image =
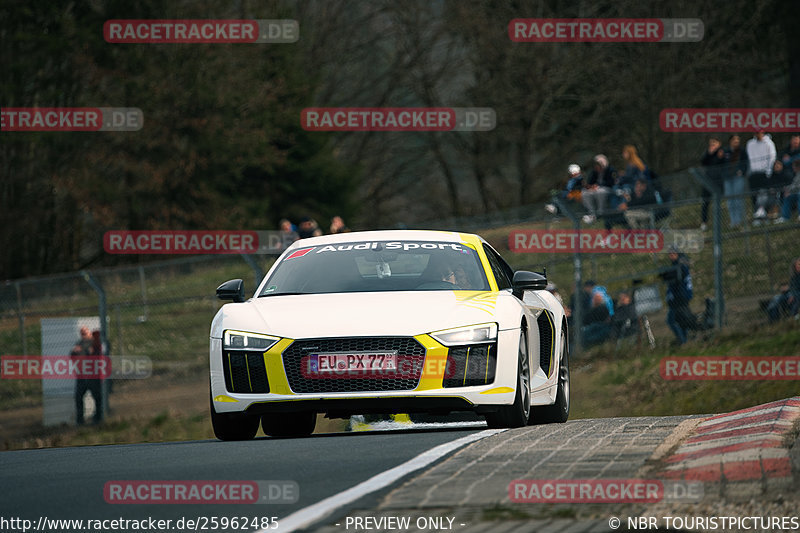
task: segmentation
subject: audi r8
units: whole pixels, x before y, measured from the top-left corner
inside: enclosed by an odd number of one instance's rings
[[[220,284],[216,296],[232,302],[222,306],[212,321],[210,333],[210,409],[215,436],[223,440],[253,439],[260,424],[267,436],[303,436],[313,432],[318,412],[335,419],[368,413],[427,413],[439,415],[469,410],[485,417],[490,427],[519,427],[533,423],[565,422],[569,415],[570,396],[567,323],[562,305],[546,288],[545,274],[513,270],[495,249],[479,236],[456,232],[405,230],[344,233],[298,240],[283,252],[248,300],[240,278]]]

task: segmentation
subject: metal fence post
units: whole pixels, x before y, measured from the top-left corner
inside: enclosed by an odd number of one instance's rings
[[[85,270],[81,270],[80,273],[86,281],[98,295],[98,313],[100,320],[100,329],[101,341],[104,347],[108,345],[108,339],[107,330],[108,318],[106,298],[105,292],[95,277],[89,272]]]

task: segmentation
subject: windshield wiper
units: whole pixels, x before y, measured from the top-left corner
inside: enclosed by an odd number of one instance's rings
[[[272,296],[294,295],[298,295],[309,294],[311,293],[297,292],[269,292],[271,293],[267,293],[259,295],[258,298]]]

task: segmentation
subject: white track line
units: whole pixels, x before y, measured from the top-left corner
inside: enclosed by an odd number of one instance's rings
[[[337,509],[355,501],[368,494],[386,487],[408,474],[420,469],[461,447],[471,443],[504,431],[506,429],[492,429],[465,436],[457,440],[442,444],[424,452],[402,464],[379,474],[351,488],[306,507],[278,520],[279,528],[275,530],[265,529],[259,530],[255,533],[269,533],[276,531],[287,533],[307,527],[332,513]]]

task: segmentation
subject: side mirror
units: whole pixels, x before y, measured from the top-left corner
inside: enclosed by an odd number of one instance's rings
[[[544,290],[547,285],[547,280],[545,276],[539,273],[527,271],[518,271],[514,273],[512,281],[512,294],[521,299],[525,290]]]
[[[240,303],[245,301],[245,297],[244,284],[242,279],[235,279],[224,282],[216,290],[216,296],[222,300],[232,300],[233,302]]]

